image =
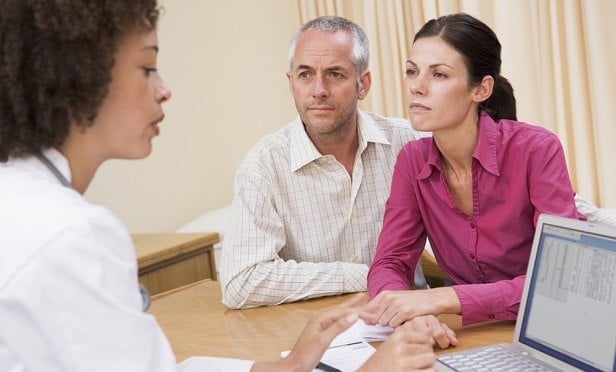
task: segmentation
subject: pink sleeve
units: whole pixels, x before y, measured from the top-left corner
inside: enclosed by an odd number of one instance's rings
[[[375,257],[368,273],[368,290],[371,297],[384,290],[406,290],[412,288],[415,267],[425,244],[426,237],[418,205],[416,200],[414,180],[411,174],[408,159],[408,146],[405,146],[399,153],[393,174],[391,192],[385,208],[383,227],[378,240]]]
[[[531,153],[528,159],[528,179],[531,203],[535,209],[534,216],[534,225],[536,226],[538,216],[542,213],[547,213],[572,218],[581,219],[585,219],[583,215],[578,212],[575,205],[574,194],[571,183],[563,150],[558,138],[554,135],[550,135],[530,149]]]
[[[525,275],[509,280],[498,281],[494,283],[478,284],[455,285],[453,288],[457,295],[461,305],[462,321],[463,326],[485,321],[496,320],[516,320],[524,285]]]

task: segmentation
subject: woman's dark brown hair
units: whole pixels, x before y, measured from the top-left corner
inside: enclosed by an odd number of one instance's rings
[[[34,153],[43,149],[61,145],[67,137],[72,123],[85,127],[91,124],[108,90],[115,53],[123,37],[134,31],[147,31],[155,29],[159,14],[156,0],[0,0],[0,162],[5,161],[11,156],[21,156]]]
[[[425,37],[438,36],[461,54],[463,58],[469,73],[469,84],[473,86],[479,83],[486,76],[492,76],[494,80],[493,94],[485,101],[480,104],[480,108],[486,111],[494,120],[505,119],[516,120],[516,102],[512,87],[508,80],[500,74],[501,64],[501,45],[495,33],[485,24],[479,20],[465,13],[459,13],[443,16],[429,21],[415,34],[414,41]]]

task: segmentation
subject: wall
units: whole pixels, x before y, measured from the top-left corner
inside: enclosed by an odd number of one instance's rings
[[[516,90],[519,118],[541,125],[556,132],[563,143],[576,191],[603,207],[616,207],[615,173],[612,169],[616,126],[610,125],[616,111],[614,104],[616,75],[610,71],[616,50],[612,37],[616,26],[608,19],[616,8],[615,0],[593,1],[572,0],[567,2],[539,1],[492,2],[485,0],[393,1],[363,0],[160,0],[166,10],[159,27],[161,72],[173,90],[173,98],[165,107],[167,116],[150,158],[136,162],[113,161],[103,165],[86,195],[89,200],[108,206],[127,224],[131,232],[174,231],[203,212],[226,205],[231,201],[234,174],[245,153],[260,137],[281,127],[296,116],[286,79],[288,41],[300,24],[300,14],[313,18],[309,9],[316,8],[319,14],[336,13],[354,20],[367,31],[373,49],[388,51],[380,59],[372,53],[373,88],[361,107],[389,115],[399,115],[404,106],[398,77],[403,71],[391,61],[406,59],[406,37],[436,12],[467,11],[478,16],[495,29],[503,45],[503,74],[511,80]],[[405,15],[414,21],[402,28],[374,22],[374,15],[390,14],[392,18]]]
[[[87,200],[105,205],[118,215],[131,232],[174,231],[204,211],[223,206],[231,202],[234,172],[248,150],[262,135],[276,130],[292,120],[296,114],[285,74],[288,68],[287,49],[291,36],[300,25],[295,2],[271,0],[180,0],[159,0],[164,9],[159,26],[159,70],[172,89],[172,99],[164,105],[166,117],[161,126],[161,136],[155,139],[153,153],[145,160],[133,161],[117,160],[109,161],[102,166],[86,194]],[[289,17],[273,17],[274,14],[285,14]]]

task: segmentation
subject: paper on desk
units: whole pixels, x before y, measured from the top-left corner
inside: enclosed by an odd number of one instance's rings
[[[357,323],[361,322],[360,329],[360,333],[363,338],[368,342],[379,341],[385,341],[394,330],[394,328],[389,326],[371,325],[367,325],[360,319]]]
[[[357,371],[371,355],[375,352],[375,348],[365,341],[363,339],[345,344],[338,344],[335,346],[330,346],[324,353],[320,361],[344,372],[351,371]],[[282,357],[288,355],[289,351],[280,352]],[[312,371],[320,371],[319,369],[315,369]]]
[[[321,362],[334,367],[344,372],[351,371],[357,371],[375,351],[375,348],[365,341],[361,341],[327,348],[321,360]]]
[[[332,342],[330,346],[352,342],[359,340],[364,340],[368,342],[385,341],[394,330],[394,328],[388,326],[372,325],[367,325],[362,319],[358,319],[355,324],[337,336]]]
[[[360,318],[356,323],[340,334],[331,342],[329,347],[324,354],[321,361],[343,371],[355,371],[374,353],[375,349],[367,342],[380,341],[384,341],[393,332],[394,328],[375,325],[366,325]],[[282,358],[290,352],[286,351],[281,353]]]

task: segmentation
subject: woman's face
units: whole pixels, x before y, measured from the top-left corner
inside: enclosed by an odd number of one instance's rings
[[[478,105],[475,89],[468,84],[469,78],[467,69],[461,54],[438,36],[419,38],[413,45],[409,59],[406,63],[406,75],[404,83],[405,94],[409,116],[413,128],[422,131],[435,131],[458,127],[468,120],[476,122]]]
[[[160,133],[159,123],[164,119],[162,103],[170,98],[171,92],[165,84],[157,70],[158,41],[156,31],[149,32],[133,32],[123,39],[115,55],[115,63],[111,73],[112,77],[107,95],[104,100],[92,125],[88,130],[95,140],[95,145],[103,158],[117,158],[126,159],[143,158],[150,154],[152,147],[152,139]]]

